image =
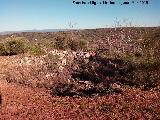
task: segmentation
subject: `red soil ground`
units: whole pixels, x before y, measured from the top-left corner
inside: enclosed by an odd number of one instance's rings
[[[0,120],[43,120],[66,119],[79,119],[90,120],[88,119],[96,120],[125,119],[123,120],[136,119],[149,119],[156,120],[160,119],[160,92],[150,91],[142,91],[138,89],[133,88],[128,90],[127,88],[123,90],[123,94],[112,95],[108,96],[98,97],[87,98],[83,97],[78,98],[74,97],[61,97],[51,96],[46,90],[42,89],[33,88],[22,86],[1,81],[0,85],[2,97],[2,103],[0,109]]]
[[[17,84],[13,83],[7,83],[3,78],[1,74],[0,77],[0,86],[2,98],[2,103],[0,106],[0,120],[57,120],[61,120],[59,119],[68,120],[113,120],[138,120],[136,119],[143,120],[160,120],[160,91],[143,91],[137,88],[121,88],[123,92],[120,94],[115,94],[103,96],[88,97],[63,97],[51,96],[48,91],[43,88],[35,88]],[[17,57],[11,57],[10,59],[6,57],[0,57],[0,73],[5,69],[6,69],[11,61]]]

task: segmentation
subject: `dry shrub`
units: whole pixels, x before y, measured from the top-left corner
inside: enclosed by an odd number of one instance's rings
[[[154,88],[158,86],[160,86],[160,80],[159,82],[160,76],[160,69],[159,64],[154,64],[156,63],[152,64],[147,63],[145,64],[140,64],[136,65],[136,70],[134,72],[134,77],[133,81],[137,83],[137,85],[142,87],[142,88],[147,90],[148,89]]]
[[[58,61],[59,62],[58,56],[56,56],[49,54],[49,55],[43,58],[40,57],[40,58],[34,56],[34,57],[29,59],[27,56],[27,61],[23,62],[25,61],[21,60],[21,63],[19,63],[8,68],[6,70],[4,74],[5,74],[7,82],[11,82],[23,85],[25,85],[33,87],[44,87],[48,89],[49,89],[53,86],[59,83],[68,83],[66,82],[68,79],[69,75],[68,70],[64,68],[64,70],[63,71],[59,71]],[[25,62],[29,62],[29,64],[27,63]]]
[[[85,50],[89,49],[88,48],[88,42],[86,40],[82,39],[80,39],[78,44],[80,49]]]
[[[23,66],[16,66],[9,69],[7,69],[6,73],[5,71],[5,76],[8,83],[12,82],[17,84],[26,85],[32,87],[44,87],[48,89],[52,86],[53,82],[53,81],[56,77],[56,74],[54,74],[48,73],[47,69],[44,67],[40,65],[34,65],[30,66],[26,65],[21,65]],[[49,74],[49,77],[46,77],[47,74]]]
[[[82,60],[81,62],[79,61],[77,62],[78,66],[77,69],[72,71],[72,76],[73,82],[71,83],[61,83],[57,86],[59,87],[53,87],[52,92],[53,90],[52,94],[56,93],[56,95],[63,95],[61,96],[68,95],[77,95],[84,96],[101,95],[109,94],[114,93],[119,93],[122,91],[119,89],[115,89],[110,86],[113,83],[118,82],[124,84],[133,84],[131,81],[127,80],[130,76],[129,77],[128,73],[131,68],[128,67],[130,67],[129,64],[128,64],[121,60],[104,59],[97,56],[93,59],[86,63]],[[115,66],[116,63],[118,67]],[[112,64],[109,63],[112,62]],[[66,89],[67,87],[67,91]]]
[[[157,28],[153,31],[151,31],[151,30],[145,33],[143,36],[144,41],[142,45],[143,45],[143,53],[146,61],[150,63],[153,63],[158,62],[159,64],[160,58],[160,54],[159,50],[160,52],[160,46],[159,48],[160,44],[160,28]]]

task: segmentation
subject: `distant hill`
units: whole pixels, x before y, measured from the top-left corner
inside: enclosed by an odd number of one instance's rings
[[[69,31],[71,29],[44,29],[40,30],[34,29],[33,30],[29,30],[15,31],[8,31],[0,32],[0,35],[12,34],[15,33],[28,32],[56,32],[65,31]]]

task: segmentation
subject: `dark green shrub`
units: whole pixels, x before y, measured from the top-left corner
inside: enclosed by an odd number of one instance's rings
[[[134,75],[133,82],[134,82],[139,86],[140,86],[144,89],[149,89],[154,88],[158,86],[160,86],[160,69],[159,64],[153,63],[154,64],[148,63],[144,63],[146,64],[140,64],[135,66],[137,67],[135,71],[134,70]]]
[[[56,37],[55,40],[54,45],[55,49],[59,49],[64,50],[67,48],[67,42],[65,38],[66,37],[60,36]]]
[[[85,80],[90,81],[94,84],[97,85],[100,83],[102,83],[107,87],[111,86],[109,85],[115,82],[119,82],[123,84],[134,85],[134,84],[132,81],[133,73],[133,69],[134,69],[131,63],[125,61],[121,59],[116,58],[112,59],[106,58],[102,58],[102,57],[97,55],[91,60],[87,63],[82,62],[81,64],[80,62],[79,68],[75,71],[77,72],[73,72],[72,77],[75,79],[85,81]]]
[[[68,48],[70,48],[72,50],[76,51],[80,49],[81,50],[87,50],[88,49],[87,44],[88,44],[87,41],[83,40],[84,39],[77,40],[73,40],[69,39],[67,43]]]
[[[52,90],[52,95],[65,96],[72,96],[75,94],[71,92],[74,85],[73,84],[69,84],[59,83],[53,87]]]
[[[120,93],[121,91],[121,89],[112,88],[111,84],[112,85],[114,83],[126,84],[132,86],[137,84],[132,81],[133,77],[133,69],[131,64],[122,60],[117,58],[118,59],[101,58],[101,56],[97,56],[99,55],[95,56],[87,63],[86,64],[83,60],[81,61],[77,61],[78,66],[77,69],[73,70],[72,74],[71,75],[72,79],[74,82],[73,81],[71,86],[70,83],[62,83],[55,85],[52,89],[52,95],[67,96],[72,96],[76,95],[80,96],[84,96],[103,95],[115,93]]]
[[[23,43],[19,41],[13,41],[15,40],[6,42],[5,46],[6,48],[7,54],[10,55],[16,55],[20,53],[24,53],[24,44]]]
[[[0,43],[0,55],[3,56],[7,55],[7,50],[6,52],[5,45],[2,43]]]
[[[29,42],[23,37],[17,37],[12,35],[11,37],[7,37],[3,42],[4,43],[1,43],[0,47],[1,51],[1,55],[17,55],[18,54],[27,52],[28,48],[27,43]]]
[[[68,46],[70,49],[75,51],[79,49],[79,42],[75,40],[71,40],[68,42]]]
[[[8,40],[10,41],[6,41],[5,44],[5,48],[8,55],[16,55],[22,53],[24,53],[26,50],[25,43],[23,41],[19,40]]]

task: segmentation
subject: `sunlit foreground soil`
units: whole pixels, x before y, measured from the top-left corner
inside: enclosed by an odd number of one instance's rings
[[[100,120],[121,119],[125,120],[132,119],[149,119],[156,120],[160,119],[160,92],[156,91],[142,91],[138,89],[134,88],[130,89],[128,88],[124,88],[122,94],[116,94],[105,96],[98,97],[98,96],[88,98],[86,97],[61,97],[51,96],[48,91],[44,89],[27,87],[26,86],[18,85],[12,83],[8,83],[4,81],[0,81],[0,85],[2,97],[2,103],[0,109],[0,120],[52,120],[57,119],[57,120],[61,119],[68,120],[66,119],[74,120],[78,119],[87,120],[91,119],[92,120]]]
[[[14,83],[7,83],[2,74],[0,74],[0,90],[2,97],[2,102],[0,105],[0,120],[61,120],[59,119],[68,120],[112,120],[116,119],[123,120],[135,120],[139,119],[144,120],[148,119],[149,120],[160,120],[160,91],[158,90],[143,91],[138,88],[129,88],[122,86],[122,92],[118,94],[112,93],[114,94],[104,96],[84,97],[64,97],[52,96],[49,91],[44,88],[39,88],[22,85]],[[12,67],[12,62],[17,56],[13,57],[0,57],[0,73],[2,73],[10,67]]]

